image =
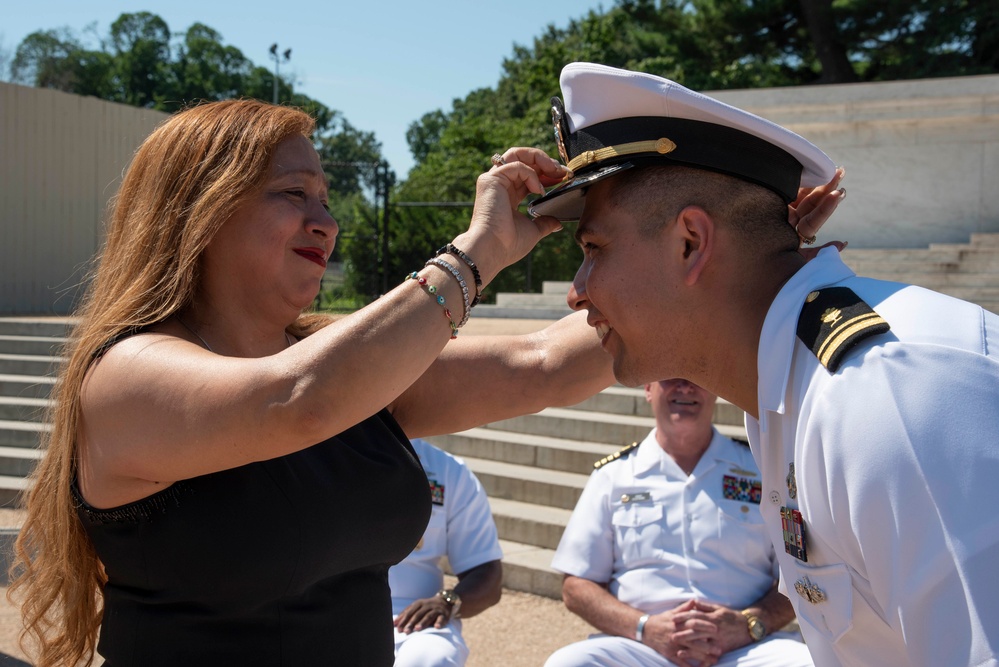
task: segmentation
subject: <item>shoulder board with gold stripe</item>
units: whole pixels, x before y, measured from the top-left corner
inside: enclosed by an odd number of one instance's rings
[[[843,287],[833,287],[811,292],[807,296],[798,321],[797,335],[812,351],[827,370],[832,373],[836,372],[846,353],[862,341],[871,336],[885,333],[890,330],[890,325],[850,289]]]
[[[640,442],[633,442],[633,443],[623,448],[618,451],[599,460],[594,463],[594,469],[597,469],[628,454],[639,446]]]

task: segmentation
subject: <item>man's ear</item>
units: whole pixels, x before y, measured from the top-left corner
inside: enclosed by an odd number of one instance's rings
[[[692,285],[696,283],[710,260],[713,253],[716,240],[716,222],[702,207],[692,205],[685,208],[678,214],[676,228],[684,245],[683,262],[685,275],[684,279],[687,285]]]

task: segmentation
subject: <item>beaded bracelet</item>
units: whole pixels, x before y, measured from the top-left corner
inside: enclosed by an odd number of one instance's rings
[[[466,324],[469,318],[471,307],[469,301],[467,285],[462,275],[453,265],[438,257],[434,257],[427,261],[425,266],[436,265],[448,271],[457,281],[462,292],[464,307],[463,317],[457,326],[460,328]]]
[[[476,294],[471,303],[471,308],[479,303],[482,295],[482,280],[477,266],[468,255],[449,242],[437,251],[433,257],[437,257],[442,254],[453,254],[466,263],[472,272],[476,288]]]
[[[437,293],[437,289],[434,285],[429,285],[426,279],[418,274],[418,272],[414,271],[406,276],[405,280],[414,279],[420,286],[425,286],[427,290],[443,308],[444,314],[448,320],[451,330],[451,339],[457,338],[458,328],[454,322],[450,311],[445,304],[445,298],[441,295]]]

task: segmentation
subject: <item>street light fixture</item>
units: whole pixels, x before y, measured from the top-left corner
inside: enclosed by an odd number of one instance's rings
[[[269,51],[275,64],[273,84],[273,97],[272,102],[276,105],[278,102],[278,89],[279,67],[281,56],[279,56],[277,43],[273,43],[270,48]],[[285,62],[290,60],[291,51],[290,47],[281,54]]]

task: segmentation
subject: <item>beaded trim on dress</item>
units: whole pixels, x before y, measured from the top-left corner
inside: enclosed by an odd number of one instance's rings
[[[114,508],[102,509],[92,507],[83,499],[74,478],[71,489],[78,510],[82,510],[88,519],[96,523],[106,524],[111,523],[134,523],[151,520],[154,514],[165,514],[169,506],[180,506],[181,494],[194,491],[187,482],[183,481],[176,482],[169,487],[143,499]]]

